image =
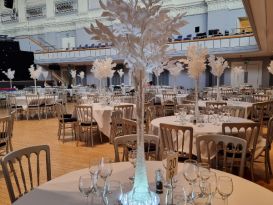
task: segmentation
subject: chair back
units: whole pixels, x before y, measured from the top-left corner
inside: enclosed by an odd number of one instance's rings
[[[226,135],[229,135],[240,138],[245,139],[247,143],[247,152],[251,154],[251,156],[255,156],[255,152],[259,134],[260,130],[260,123],[255,123],[250,122],[246,123],[223,123],[222,126],[222,133]]]
[[[270,100],[270,96],[269,95],[261,94],[254,94],[253,97],[253,101],[256,102],[262,102],[269,101]]]
[[[16,97],[15,95],[8,94],[10,95],[7,95],[7,99],[6,104],[7,102],[7,106],[10,112],[12,109],[16,109],[17,106]]]
[[[132,119],[133,115],[133,111],[134,107],[133,105],[129,105],[125,104],[127,105],[118,105],[114,106],[114,111],[118,110],[122,111],[123,115],[123,118],[130,119]]]
[[[269,108],[269,103],[267,102],[259,102],[257,103],[253,103],[252,105],[251,116],[251,120],[256,121],[254,122],[258,122],[262,124],[263,124],[264,116],[268,115],[267,114],[267,112]]]
[[[125,135],[136,134],[137,130],[137,125],[136,121],[129,119],[123,118],[122,121],[122,131],[123,135]]]
[[[26,97],[27,106],[30,107],[39,107],[40,105],[40,100],[39,95],[35,94],[27,94]]]
[[[88,102],[97,103],[99,102],[99,96],[94,94],[88,94],[87,96],[87,100]]]
[[[5,117],[0,118],[0,144],[5,143],[7,144],[9,140],[10,136],[11,126],[10,128],[11,124],[11,117],[9,116]],[[8,152],[8,149],[7,150]]]
[[[51,169],[50,154],[50,150],[48,145],[39,145],[25,148],[11,152],[4,156],[1,161],[2,168],[7,187],[9,193],[10,199],[12,203],[25,194],[32,190],[35,186],[39,186],[42,179],[41,175],[42,175],[40,164],[40,155],[43,156],[41,151],[45,151],[46,169],[46,181],[51,180]]]
[[[113,141],[116,137],[121,135],[122,132],[122,128],[121,124],[122,120],[122,112],[118,110],[117,111],[113,111],[111,116],[111,120],[110,137],[110,142],[113,143]]]
[[[245,116],[245,112],[246,112],[245,108],[238,106],[224,106],[223,108],[223,112],[229,113],[229,115],[233,117],[237,117],[244,118]]]
[[[273,117],[271,117],[268,122],[267,128],[268,128],[266,141],[267,147],[268,145],[270,149],[271,147],[271,146],[273,139]]]
[[[207,112],[212,111],[216,113],[218,113],[222,111],[225,106],[227,106],[227,103],[225,102],[218,102],[214,101],[216,102],[206,102],[206,108]]]
[[[114,140],[115,160],[115,162],[126,161],[128,161],[128,148],[135,147],[136,147],[137,143],[137,134],[131,134],[129,135],[125,135],[117,137]],[[150,154],[154,154],[155,160],[157,160],[159,155],[158,156],[159,148],[159,137],[154,135],[144,134],[144,139],[145,151],[146,159],[150,159],[147,157],[152,155]],[[122,160],[120,159],[119,148],[121,145],[122,147]]]
[[[196,138],[196,143],[198,162],[206,162],[212,167],[226,172],[233,173],[235,167],[239,167],[239,176],[243,177],[244,171],[246,152],[247,148],[247,144],[246,140],[239,138],[227,135],[215,134],[209,134],[205,135],[201,135]]]
[[[63,104],[57,103],[56,102],[55,107],[58,120],[63,121],[64,120],[65,108]]]
[[[45,94],[44,98],[44,102],[45,106],[52,105],[55,103],[55,95],[53,94]]]
[[[193,136],[193,127],[183,126],[172,125],[168,124],[160,123],[160,134],[161,132],[160,138],[161,146],[162,150],[173,151],[177,152],[179,153],[179,157],[186,158],[192,159]]]
[[[90,123],[91,127],[92,126],[93,116],[93,110],[92,106],[80,105],[78,105],[74,108],[76,108],[76,112],[78,121],[80,123]]]

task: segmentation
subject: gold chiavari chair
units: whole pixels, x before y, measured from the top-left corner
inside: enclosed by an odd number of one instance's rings
[[[196,138],[197,156],[199,162],[207,162],[211,167],[231,173],[234,173],[235,168],[239,167],[239,171],[238,175],[242,177],[244,176],[244,172],[246,153],[246,149],[247,143],[245,139],[243,139],[227,135],[215,134],[208,134],[206,135],[200,135]],[[201,152],[202,149],[202,154]]]
[[[46,178],[45,176],[46,181],[51,180],[51,166],[50,153],[50,149],[48,145],[39,145],[37,146],[28,147],[14,151],[6,155],[2,158],[1,162],[3,173],[5,179],[11,202],[12,203],[25,194],[33,190],[35,186],[39,186],[42,180],[42,176],[46,173]],[[41,172],[42,168],[44,167],[40,159],[44,156],[43,152],[45,152],[45,168],[46,172]]]
[[[168,151],[173,151],[178,153],[178,160],[182,162],[187,159],[197,159],[195,158],[197,157],[192,154],[193,142],[193,129],[192,127],[184,126],[180,126],[161,123],[160,124],[160,134],[161,132],[160,139],[162,149],[161,151],[167,150]]]
[[[229,135],[240,138],[245,139],[247,143],[247,154],[246,161],[249,165],[251,177],[252,180],[254,180],[254,173],[253,166],[255,157],[256,147],[260,130],[260,123],[254,123],[251,122],[247,123],[223,123],[222,126],[222,133],[226,135]]]

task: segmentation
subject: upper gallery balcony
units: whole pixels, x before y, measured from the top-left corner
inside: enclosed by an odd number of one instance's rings
[[[240,53],[251,52],[259,50],[254,36],[251,32],[251,34],[243,34],[228,36],[220,36],[204,38],[200,39],[188,40],[182,40],[170,42],[168,43],[169,47],[168,55],[172,57],[184,56],[188,46],[195,44],[201,45],[203,47],[207,47],[210,54],[219,54]],[[70,49],[43,51],[34,53],[35,64],[39,64],[62,63],[73,63],[91,62],[98,58],[110,57],[115,60],[123,60],[124,58],[118,55],[117,50],[113,47],[106,44],[100,44],[96,45],[92,44]]]

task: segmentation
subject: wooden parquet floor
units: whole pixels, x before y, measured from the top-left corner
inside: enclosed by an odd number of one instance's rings
[[[83,144],[81,144],[77,147],[74,141],[68,140],[64,143],[57,140],[57,127],[58,123],[56,118],[50,118],[52,119],[34,120],[19,120],[15,121],[14,130],[13,145],[15,150],[28,146],[42,144],[46,144],[50,145],[51,153],[52,179],[69,172],[80,169],[85,168],[89,166],[90,160],[95,161],[99,160],[103,156],[108,157],[114,159],[114,150],[113,145],[109,144],[106,139],[104,143],[99,142],[93,147],[87,147]],[[270,184],[265,183],[263,179],[264,170],[263,169],[263,164],[259,164],[254,167],[256,175],[255,176],[256,180],[255,182],[273,191],[273,177],[270,181]],[[3,178],[2,170],[0,167],[0,205],[6,205],[10,204],[9,197],[6,188],[5,182]],[[273,157],[273,150],[271,153],[272,159]],[[3,109],[0,113],[4,113]]]

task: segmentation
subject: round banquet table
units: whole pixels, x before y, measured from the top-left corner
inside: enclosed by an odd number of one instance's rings
[[[197,124],[194,125],[194,124],[190,122],[190,117],[193,115],[187,115],[186,119],[187,119],[185,124],[184,122],[183,126],[188,126],[193,127],[193,144],[192,153],[196,155],[197,151],[196,150],[196,137],[198,137],[198,135],[207,134],[217,134],[222,133],[222,125],[221,121],[218,126],[213,123],[202,123],[202,127]],[[159,127],[160,123],[164,123],[174,125],[182,125],[178,120],[176,116],[169,116],[165,117],[157,118],[151,121],[150,129],[149,133],[160,136],[160,134]],[[253,121],[243,118],[234,117],[230,117],[230,122],[236,122],[240,123],[253,122]],[[260,138],[259,137],[257,146],[257,150],[264,147],[264,145],[265,141]],[[185,143],[184,149],[186,153],[190,150],[188,150],[189,144],[188,137],[187,138],[186,136],[184,144]],[[202,147],[201,150],[202,154],[206,154],[202,151]],[[203,117],[207,118],[207,114]],[[178,142],[180,146],[182,142]],[[181,140],[182,141],[182,137]]]
[[[83,169],[77,171],[71,172],[45,183],[17,200],[13,205],[46,205],[50,204],[59,205],[75,205],[86,204],[85,200],[79,191],[78,184],[79,177],[84,174],[89,174],[88,169]],[[231,174],[216,170],[215,171],[218,176],[228,176],[232,178],[233,182],[233,192],[228,199],[230,205],[255,205],[259,204],[266,205],[271,205],[273,200],[273,192],[264,188],[263,187],[252,182]],[[121,162],[117,163],[113,163],[113,172],[109,180],[117,180],[121,182],[123,186],[129,189],[128,184],[130,184],[128,179],[133,173],[132,165],[128,162]],[[155,180],[155,170],[160,169],[164,169],[161,162],[151,161],[147,161],[148,178],[151,190],[155,190],[154,178]],[[185,180],[182,173],[183,164],[179,162],[178,169],[178,181],[177,186],[188,186],[188,184]],[[99,197],[95,197],[91,194],[89,204],[96,204],[101,205],[103,204]],[[214,205],[222,205],[223,203],[218,194],[217,194],[213,202]],[[161,204],[165,204],[164,201],[166,190],[164,190],[164,193],[160,195],[161,200]],[[129,190],[123,190],[126,192]]]

